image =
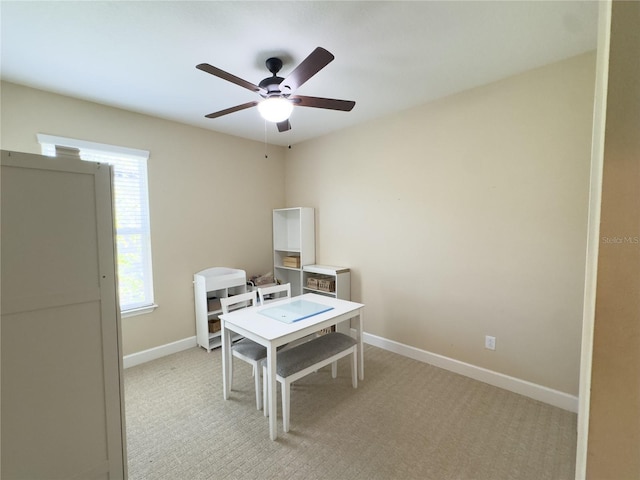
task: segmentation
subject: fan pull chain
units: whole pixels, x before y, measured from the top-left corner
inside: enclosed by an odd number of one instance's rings
[[[266,160],[268,157],[268,153],[267,149],[268,145],[267,140],[267,122],[265,119],[264,124],[264,138],[265,154],[264,156]]]

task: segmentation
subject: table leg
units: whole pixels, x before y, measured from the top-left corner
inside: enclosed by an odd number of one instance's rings
[[[270,436],[271,440],[277,440],[277,403],[276,368],[276,349],[270,344],[267,348],[267,360],[268,390],[269,422]]]
[[[364,380],[364,351],[363,344],[364,346],[363,339],[363,314],[361,309],[358,316],[358,329],[357,327],[358,335],[358,350],[359,360],[358,364],[359,374],[359,378],[361,381]]]
[[[229,383],[230,377],[231,356],[230,352],[231,346],[230,335],[229,330],[225,328],[225,322],[221,321],[222,359],[222,366],[223,388],[223,397],[226,401],[229,397],[230,391],[230,387]]]

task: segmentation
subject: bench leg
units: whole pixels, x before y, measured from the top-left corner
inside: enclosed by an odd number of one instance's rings
[[[255,384],[256,404],[257,410],[262,410],[262,398],[261,391],[263,387],[261,384],[261,380],[260,363],[253,364],[253,371],[255,379]]]
[[[331,368],[332,378],[337,378],[337,361],[336,361],[331,364]]]
[[[357,380],[358,376],[357,363],[357,346],[354,346],[353,352],[351,356],[352,356],[351,372],[352,376],[352,384],[353,388],[357,388]]]

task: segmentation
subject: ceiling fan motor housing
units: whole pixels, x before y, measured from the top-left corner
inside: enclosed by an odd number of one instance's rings
[[[272,77],[267,77],[260,82],[258,86],[266,91],[266,93],[260,93],[264,98],[268,98],[276,96],[282,96],[282,93],[279,87],[280,83],[285,79],[276,75],[284,65],[281,59],[274,57],[266,59],[265,64],[267,68],[273,75]]]
[[[258,85],[260,88],[265,90],[265,93],[260,92],[260,95],[266,98],[277,96],[281,96],[282,93],[279,87],[280,83],[285,79],[274,75],[274,76],[263,79]]]

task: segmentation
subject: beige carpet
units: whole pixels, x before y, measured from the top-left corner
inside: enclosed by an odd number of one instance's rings
[[[365,379],[355,391],[351,386],[348,360],[340,360],[337,379],[332,379],[329,366],[293,385],[291,400],[291,431],[284,435],[279,417],[279,438],[274,442],[269,439],[267,420],[256,409],[250,367],[243,362],[235,362],[234,390],[229,401],[222,400],[220,351],[207,352],[196,348],[125,370],[125,389],[129,476],[130,480],[207,479],[321,479],[325,480],[450,479],[574,479],[577,415],[372,346],[365,345]]]

